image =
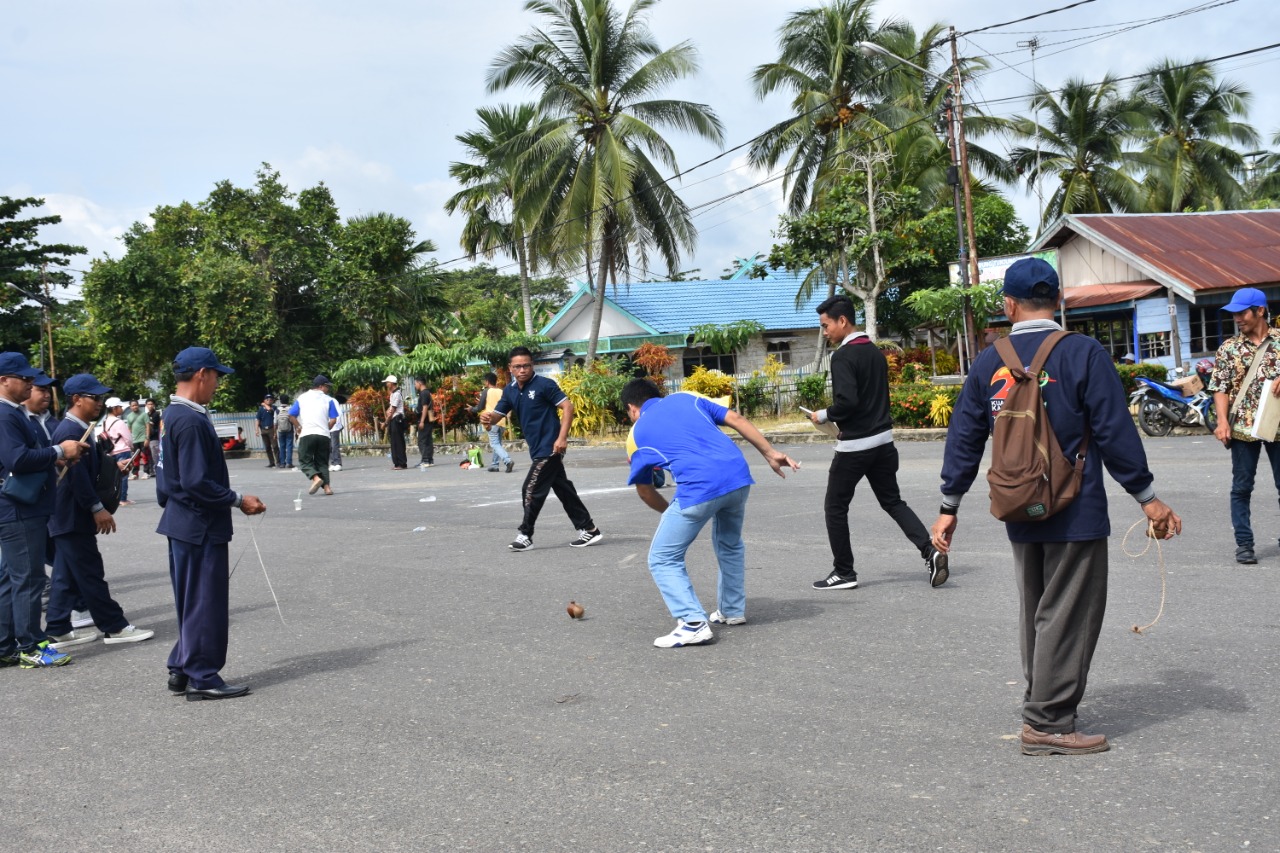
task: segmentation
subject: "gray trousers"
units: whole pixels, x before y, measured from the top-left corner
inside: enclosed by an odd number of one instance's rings
[[[1105,615],[1108,574],[1107,539],[1077,542],[1011,543],[1020,598],[1020,643],[1024,675],[1027,685],[1023,707],[1024,722],[1041,731],[1057,733],[1075,732],[1077,709],[1085,691],[1088,674]]]

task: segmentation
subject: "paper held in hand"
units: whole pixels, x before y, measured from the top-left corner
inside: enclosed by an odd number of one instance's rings
[[[1280,426],[1280,398],[1275,397],[1272,392],[1272,380],[1264,380],[1264,386],[1260,397],[1259,404],[1250,432],[1253,437],[1265,441],[1274,441],[1277,435],[1277,431]]]
[[[838,438],[839,432],[839,427],[834,423],[829,421],[824,423],[814,423],[813,426],[819,431],[832,438]],[[800,410],[807,418],[812,415],[812,411],[804,407],[799,407]]]

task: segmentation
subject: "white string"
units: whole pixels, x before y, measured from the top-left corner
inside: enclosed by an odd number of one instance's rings
[[[1122,540],[1122,550],[1128,556],[1134,559],[1144,556],[1150,549],[1153,541],[1156,546],[1161,582],[1161,594],[1159,607],[1155,618],[1148,624],[1144,626],[1132,625],[1131,632],[1142,635],[1160,620],[1165,606],[1167,585],[1166,580],[1166,570],[1162,547],[1162,538],[1157,537],[1154,522],[1144,516],[1130,527]],[[1130,552],[1127,546],[1129,535],[1142,524],[1146,524],[1145,536],[1147,540],[1144,548],[1136,553]]]

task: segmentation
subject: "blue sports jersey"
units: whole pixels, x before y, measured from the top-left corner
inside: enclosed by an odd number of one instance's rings
[[[720,430],[729,409],[703,396],[680,392],[644,402],[633,430],[636,449],[632,455],[629,485],[652,483],[652,468],[661,468],[671,470],[677,482],[676,497],[682,507],[690,507],[721,496],[753,483],[746,460],[732,439]]]

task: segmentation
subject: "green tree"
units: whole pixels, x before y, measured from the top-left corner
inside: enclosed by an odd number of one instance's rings
[[[1230,144],[1256,148],[1260,142],[1256,130],[1243,121],[1252,95],[1240,85],[1217,80],[1209,63],[1199,62],[1183,66],[1168,60],[1154,67],[1133,87],[1138,109],[1148,124],[1137,133],[1143,147],[1138,161],[1145,167],[1146,210],[1158,212],[1235,209],[1244,203],[1246,192],[1237,177],[1245,171],[1243,155]]]
[[[72,256],[87,253],[85,247],[67,244],[47,244],[40,241],[38,232],[42,227],[61,223],[61,217],[57,215],[22,217],[25,210],[42,207],[46,202],[39,198],[14,198],[0,195],[0,349],[34,354],[39,363],[45,364],[45,334],[42,311],[28,302],[28,293],[39,300],[48,302],[56,320],[59,313],[56,305],[55,288],[68,286],[74,280],[67,270]]]
[[[440,272],[439,279],[442,295],[450,307],[452,323],[436,339],[441,343],[481,334],[494,338],[502,338],[522,328],[524,312],[520,302],[525,292],[529,294],[530,318],[535,321],[535,328],[540,328],[567,302],[569,295],[567,283],[560,277],[532,278],[523,283],[519,276],[501,274],[490,265],[478,265],[470,268]]]
[[[372,352],[391,349],[393,345],[409,348],[428,341],[429,318],[443,317],[447,312],[448,304],[441,291],[434,262],[428,262],[422,257],[437,250],[430,240],[419,241],[409,220],[386,213],[351,217],[340,230],[336,243],[342,286],[338,293],[347,316],[355,318],[363,331],[362,350]]]
[[[545,214],[554,207],[545,203],[531,204],[518,168],[519,147],[532,144],[540,126],[535,104],[477,109],[482,129],[456,136],[471,160],[451,163],[449,173],[464,187],[445,203],[447,212],[465,212],[466,218],[460,243],[472,260],[478,255],[490,257],[499,252],[512,256],[519,265],[520,297],[525,332],[531,335],[535,328],[529,281],[532,269],[537,263],[537,242],[528,235],[548,226]]]
[[[695,48],[686,41],[664,51],[650,33],[644,17],[656,0],[635,0],[624,14],[612,0],[529,0],[524,7],[545,22],[499,53],[491,66],[487,85],[492,93],[522,83],[540,92],[538,110],[545,118],[517,164],[532,199],[547,199],[555,208],[548,252],[562,259],[585,255],[587,282],[595,297],[587,360],[595,359],[606,288],[630,269],[632,254],[646,268],[650,252],[656,253],[673,275],[678,269],[680,252],[693,250],[697,235],[687,206],[658,172],[659,164],[678,172],[676,156],[658,128],[682,129],[718,143],[723,139],[722,124],[707,105],[657,97],[667,85],[691,76],[697,68]]]
[[[1039,124],[1027,117],[1014,119],[1011,126],[1014,136],[1027,140],[1039,138],[1039,148],[1022,146],[1012,149],[1011,160],[1019,175],[1025,176],[1029,183],[1060,181],[1046,203],[1042,225],[1068,213],[1103,213],[1141,210],[1144,204],[1140,184],[1129,174],[1137,162],[1125,149],[1144,125],[1145,118],[1134,102],[1121,94],[1113,77],[1109,74],[1097,85],[1078,79],[1068,80],[1059,93],[1038,86],[1031,99],[1031,108],[1048,116]]]

